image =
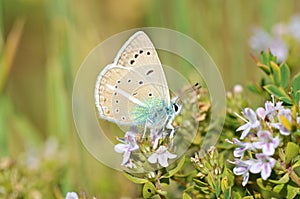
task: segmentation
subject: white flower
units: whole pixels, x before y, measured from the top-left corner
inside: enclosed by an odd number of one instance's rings
[[[280,37],[280,35],[271,36],[270,34],[263,30],[259,28],[257,28],[253,30],[253,35],[249,40],[249,45],[253,50],[258,51],[264,51],[270,49],[271,53],[276,56],[278,60],[278,62],[282,62],[287,58],[288,54],[288,48],[286,44]]]
[[[278,136],[274,138],[273,138],[271,133],[268,131],[264,130],[257,132],[257,135],[259,139],[259,141],[253,143],[253,146],[258,149],[262,149],[263,154],[268,155],[273,155],[275,151],[275,148],[277,148],[280,142],[280,140]]]
[[[255,174],[260,173],[263,180],[266,180],[271,175],[272,169],[275,165],[276,161],[274,158],[267,156],[265,154],[259,153],[261,154],[256,154],[256,156],[257,160],[252,164],[250,168],[250,172]]]
[[[288,55],[288,48],[285,42],[280,38],[274,37],[276,38],[273,38],[269,46],[271,53],[277,57],[277,61],[280,63],[281,63],[287,59]]]
[[[240,85],[238,84],[234,86],[233,89],[233,93],[236,94],[241,94],[243,91],[243,87]]]
[[[233,138],[233,142],[231,142],[231,144],[234,144],[238,146],[234,151],[234,157],[241,157],[241,159],[244,155],[244,152],[247,150],[253,150],[255,149],[252,144],[253,143],[246,142],[242,142],[239,140],[235,138]],[[229,141],[227,139],[226,141],[230,143]]]
[[[269,48],[269,45],[272,39],[270,35],[267,32],[260,28],[254,28],[252,37],[250,37],[249,42],[249,46],[256,51],[260,51],[258,52],[265,50]]]
[[[272,123],[273,123],[278,111],[282,110],[284,107],[282,105],[283,102],[282,101],[278,101],[275,105],[275,100],[273,95],[271,95],[272,99],[272,103],[271,101],[266,101],[265,104],[265,108],[259,107],[256,111],[257,116],[263,120],[267,120]]]
[[[119,144],[115,145],[114,150],[118,153],[123,153],[123,159],[121,165],[125,166],[124,165],[129,162],[130,156],[132,151],[139,149],[139,147],[136,142],[136,134],[133,132],[129,131],[128,133],[127,131],[123,140],[119,140],[123,142],[123,144]]]
[[[243,161],[244,160],[237,159],[236,158],[234,162],[228,161],[229,162],[236,165],[233,170],[233,173],[236,175],[242,175],[243,179],[242,185],[245,186],[247,184],[249,177],[249,170],[251,166],[254,162],[252,159]]]
[[[260,125],[260,123],[256,116],[255,112],[251,109],[249,108],[245,108],[243,112],[243,113],[249,121],[245,124],[239,127],[236,131],[240,131],[243,130],[243,132],[241,136],[240,135],[240,139],[244,139],[247,136],[251,129],[258,129],[258,128]]]
[[[72,192],[68,192],[66,195],[65,199],[78,199],[79,198],[77,194],[78,193]]]
[[[175,154],[173,154],[168,151],[166,146],[160,146],[148,159],[149,162],[154,164],[158,162],[162,167],[167,167],[168,165],[168,159],[173,159],[177,157],[177,155]]]

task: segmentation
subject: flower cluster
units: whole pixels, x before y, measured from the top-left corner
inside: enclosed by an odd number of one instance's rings
[[[241,135],[239,139],[233,138],[232,142],[228,140],[226,141],[237,146],[233,153],[235,160],[230,162],[236,165],[233,171],[235,175],[242,175],[243,179],[242,185],[244,186],[247,184],[249,177],[249,172],[255,174],[260,173],[263,180],[265,180],[269,178],[276,162],[273,156],[275,155],[276,151],[280,144],[281,140],[284,136],[289,136],[291,133],[292,114],[290,109],[283,107],[283,102],[279,101],[275,104],[274,96],[272,96],[272,102],[268,101],[265,103],[265,107],[260,107],[255,111],[250,108],[245,108],[242,113],[247,118],[237,115],[247,123],[239,127],[236,131],[242,131]],[[299,123],[300,118],[297,116],[297,122]],[[256,158],[253,158],[254,154]]]
[[[117,144],[114,149],[118,153],[123,153],[123,159],[121,165],[128,168],[132,169],[137,168],[135,162],[141,162],[141,155],[146,159],[147,163],[154,164],[158,163],[160,166],[165,167],[169,166],[168,159],[173,159],[178,156],[174,154],[168,150],[173,150],[172,145],[172,138],[168,135],[170,134],[164,131],[165,130],[150,129],[150,133],[149,136],[142,136],[135,130],[131,130],[127,132],[123,138],[117,138],[121,143]]]
[[[249,46],[254,50],[259,52],[264,51],[268,49],[272,52],[273,55],[277,56],[278,62],[282,62],[288,58],[289,52],[289,45],[286,40],[286,38],[291,38],[296,41],[300,43],[300,15],[296,15],[287,23],[279,23],[274,25],[270,34],[266,31],[258,27],[254,28],[252,37],[250,37],[249,42]]]

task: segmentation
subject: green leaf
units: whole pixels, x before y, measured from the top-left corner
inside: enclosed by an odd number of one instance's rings
[[[280,66],[281,82],[281,88],[282,86],[285,90],[286,89],[289,83],[290,77],[290,70],[287,64],[285,63]]]
[[[167,173],[160,178],[169,178],[176,174],[183,166],[185,162],[185,156],[183,156],[177,164],[176,167],[168,171],[168,173]]]
[[[275,184],[284,184],[288,182],[289,180],[289,173],[286,173],[283,177],[278,180],[274,180],[270,179],[269,182],[271,182]]]
[[[257,86],[253,84],[250,84],[247,86],[250,91],[257,94],[260,94],[261,92]]]
[[[205,182],[201,181],[197,179],[193,179],[194,182],[199,186],[207,187],[209,185]]]
[[[292,103],[291,99],[288,97],[279,97],[279,101],[280,100],[286,103],[291,105]]]
[[[281,98],[286,100],[288,97],[289,99],[289,97],[283,89],[279,87],[274,86],[276,85],[268,84],[270,85],[265,85],[264,88],[265,90],[271,94],[272,94],[278,98]],[[290,103],[292,103],[291,100]]]
[[[300,165],[300,159],[293,165],[292,166],[293,169],[299,167]]]
[[[300,187],[295,187],[288,184],[287,187],[287,194],[286,198],[288,199],[292,199],[296,197],[296,196],[300,190]]]
[[[297,101],[296,98],[297,98],[296,94],[299,89],[300,91],[300,73],[296,74],[298,75],[295,75],[292,81],[292,93],[295,100]]]
[[[281,75],[279,66],[274,62],[272,60],[270,63],[273,76],[273,78],[275,85],[279,87],[281,84]]]
[[[134,183],[139,184],[143,184],[149,182],[147,179],[137,177],[130,175],[132,174],[124,173],[125,177],[127,178]]]
[[[262,178],[258,178],[256,181],[258,186],[263,190],[269,190],[264,186]]]
[[[274,193],[275,192],[276,193],[280,193],[283,188],[284,188],[285,184],[279,184],[277,185],[273,188]]]
[[[146,198],[150,198],[156,194],[156,187],[152,184],[154,183],[148,182],[144,184],[142,194],[143,192],[143,197]]]
[[[285,163],[288,164],[289,164],[291,160],[297,156],[299,152],[299,146],[296,144],[292,142],[288,142],[286,149],[286,156]]]
[[[182,198],[185,199],[192,199],[192,197],[188,194],[185,192],[183,192]]]
[[[300,90],[298,90],[295,95],[294,101],[295,99],[296,104],[298,104],[300,100]]]

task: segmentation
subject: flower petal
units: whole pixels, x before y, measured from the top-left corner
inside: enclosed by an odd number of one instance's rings
[[[250,172],[256,174],[261,172],[262,167],[263,163],[261,162],[258,162],[254,163],[254,164],[250,166]]]
[[[262,150],[263,154],[268,155],[266,156],[270,156],[274,154],[275,150],[274,145],[271,143],[267,143],[263,146]]]
[[[125,165],[129,160],[131,152],[130,151],[126,151],[125,153],[124,151],[123,158],[121,165]]]
[[[156,163],[158,159],[158,155],[155,153],[153,153],[148,159],[149,162],[154,164],[155,163]]]
[[[158,160],[159,164],[163,167],[167,167],[168,165],[168,160],[167,162],[168,158],[167,160],[167,154],[162,154],[158,156]]]
[[[269,163],[265,163],[262,165],[261,176],[263,180],[269,179],[268,178],[271,174],[272,169],[271,168],[270,164]]]
[[[233,173],[236,175],[242,175],[246,172],[248,172],[248,168],[243,166],[236,166],[235,168],[234,166]]]
[[[245,172],[247,173],[244,173],[243,177],[242,186],[245,186],[247,184],[249,177],[249,172]]]
[[[118,153],[122,153],[128,150],[129,146],[130,145],[124,144],[117,144],[116,146],[115,144],[114,150]]]

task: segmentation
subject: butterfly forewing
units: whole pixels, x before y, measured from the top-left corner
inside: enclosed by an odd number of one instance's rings
[[[140,75],[149,81],[162,85],[156,89],[160,90],[160,95],[164,97],[168,104],[170,101],[169,90],[168,90],[166,78],[161,64],[157,53],[151,41],[147,35],[143,32],[140,31],[136,33],[127,41],[119,52],[115,59],[116,65],[120,65],[126,67],[131,67],[139,71]]]
[[[97,108],[101,117],[119,124],[132,125],[143,123],[143,121],[137,121],[131,112],[138,106],[147,106],[147,102],[152,99],[158,99],[163,101],[167,104],[170,104],[169,93],[165,76],[157,54],[150,40],[144,32],[137,32],[126,42],[119,52],[113,64],[108,65],[100,74],[97,81],[95,95]]]

